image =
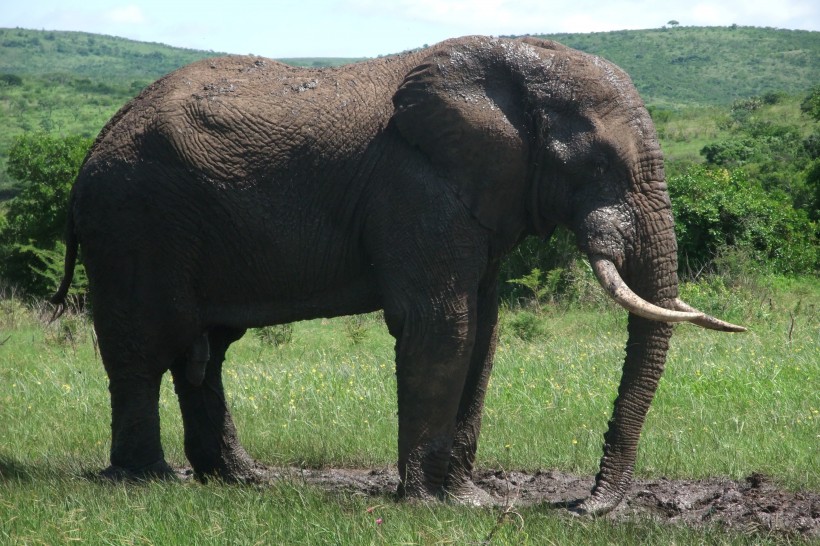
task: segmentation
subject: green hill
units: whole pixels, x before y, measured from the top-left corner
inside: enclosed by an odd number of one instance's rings
[[[647,103],[661,106],[702,104],[727,105],[738,99],[761,95],[772,91],[790,94],[803,94],[820,80],[820,32],[744,27],[680,27],[674,28],[582,34],[555,34],[541,36],[581,50],[601,56],[615,63],[628,72]]]
[[[0,29],[0,195],[8,193],[12,185],[6,174],[5,163],[9,147],[17,135],[32,131],[93,136],[121,106],[147,84],[164,74],[196,60],[220,54],[212,51],[189,50],[96,34],[18,29]],[[676,110],[693,107],[728,107],[734,100],[773,91],[800,96],[820,80],[820,32],[737,27],[723,28],[682,27],[678,28],[584,34],[560,34],[543,36],[609,59],[623,67],[632,77],[648,104],[660,108]],[[336,65],[361,59],[284,59],[289,63],[309,66]]]

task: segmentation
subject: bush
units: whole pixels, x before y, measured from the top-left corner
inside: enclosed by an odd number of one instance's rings
[[[525,342],[529,342],[543,335],[545,330],[542,319],[537,315],[528,311],[520,311],[514,313],[504,325],[518,338]]]
[[[293,333],[293,325],[289,323],[285,324],[268,326],[253,329],[254,334],[263,346],[279,347],[288,344],[292,341]]]
[[[22,86],[23,82],[21,77],[15,74],[2,74],[0,77],[0,83],[4,84],[7,86]]]
[[[574,234],[565,228],[559,227],[547,241],[533,237],[527,238],[505,257],[500,270],[501,283],[500,288],[501,297],[509,301],[516,301],[522,298],[530,298],[533,294],[532,289],[515,280],[523,279],[532,274],[534,270],[551,272],[555,270],[567,270],[571,268],[573,263],[582,256],[576,245]],[[566,283],[553,277],[550,289],[559,292],[564,288]]]
[[[813,87],[801,104],[801,111],[816,121],[820,121],[820,85]]]
[[[8,282],[18,285],[33,296],[45,296],[55,289],[54,279],[42,275],[50,266],[38,250],[55,251],[58,241],[62,239],[65,229],[70,189],[86,154],[92,143],[92,139],[76,136],[62,138],[41,134],[18,136],[9,152],[8,172],[21,188],[19,194],[9,203],[4,224],[0,225],[0,275]]]
[[[715,258],[728,249],[744,251],[761,271],[791,274],[810,273],[818,269],[818,230],[805,211],[794,209],[788,198],[767,193],[759,183],[749,180],[742,170],[711,169],[700,166],[690,168],[684,175],[671,177],[669,185],[676,221],[676,228],[682,272],[712,268]]]
[[[367,319],[366,315],[358,314],[360,315],[352,315],[344,317],[343,322],[343,329],[346,336],[353,345],[359,345],[366,338],[368,330]]]

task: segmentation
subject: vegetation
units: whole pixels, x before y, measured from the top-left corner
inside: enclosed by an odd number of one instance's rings
[[[773,92],[783,92],[793,95],[805,93],[810,85],[820,80],[820,32],[747,27],[679,27],[644,30],[629,30],[583,34],[553,34],[540,36],[558,41],[568,46],[601,56],[617,64],[630,75],[645,101],[658,106],[703,105],[726,105],[734,101]]]
[[[42,297],[54,290],[62,276],[64,248],[61,242],[65,233],[69,193],[82,161],[92,143],[92,139],[76,136],[63,138],[53,137],[43,134],[29,134],[17,138],[10,152],[9,172],[16,179],[23,182],[21,191],[14,199],[10,200],[4,217],[0,217],[0,279],[6,279],[30,294]],[[84,274],[79,270],[78,285],[72,289],[75,293],[83,288]]]
[[[6,173],[6,158],[14,139],[19,135],[36,131],[43,131],[53,135],[80,135],[84,137],[94,137],[110,117],[124,104],[150,83],[165,74],[194,61],[223,54],[218,52],[189,50],[101,35],[78,32],[40,31],[19,29],[0,29],[0,144],[0,200],[13,194],[13,182]],[[284,59],[290,64],[306,66],[324,66],[348,63],[358,59],[305,59]]]
[[[639,520],[626,524],[605,519],[576,520],[542,506],[516,509],[519,516],[505,521],[499,510],[433,505],[396,504],[391,498],[321,492],[294,479],[259,487],[193,483],[105,484],[88,477],[107,465],[110,436],[107,383],[86,317],[70,314],[49,325],[37,313],[8,292],[0,300],[0,361],[15,364],[0,367],[0,422],[5,423],[0,450],[0,543],[62,543],[78,540],[103,543],[179,543],[260,543],[482,543],[497,525],[494,543],[541,543],[546,539],[561,543],[766,543],[765,534],[735,535],[719,528],[685,529]],[[667,369],[644,428],[636,471],[638,477],[699,478],[723,476],[739,479],[761,471],[787,489],[820,489],[817,433],[820,422],[818,327],[819,282],[771,277],[754,281],[725,277],[683,287],[685,297],[703,308],[751,327],[744,335],[709,333],[688,325],[676,327]],[[349,337],[344,319],[295,323],[291,342],[272,344],[263,336],[247,335],[230,349],[223,377],[242,441],[253,456],[270,465],[383,468],[394,465],[397,433],[393,341],[378,315],[370,315],[358,324],[368,333],[357,341]],[[626,334],[624,312],[605,301],[564,308],[545,301],[539,314],[503,308],[500,344],[489,391],[477,467],[528,471],[554,469],[591,476],[598,466],[604,429],[616,391]],[[175,465],[184,465],[181,418],[171,382],[166,379],[161,392],[162,435],[167,457]],[[515,332],[539,330],[525,341]]]
[[[0,370],[0,420],[5,427],[0,448],[0,543],[59,543],[81,540],[109,543],[174,543],[184,536],[198,543],[399,543],[470,542],[538,543],[544,536],[557,543],[761,543],[762,535],[728,535],[720,529],[691,530],[642,521],[627,524],[562,518],[539,507],[521,509],[509,520],[494,510],[396,504],[390,499],[331,494],[284,480],[269,487],[232,487],[211,483],[107,485],[86,478],[107,464],[109,399],[87,316],[75,312],[46,324],[47,310],[30,303],[53,290],[61,271],[63,229],[68,189],[92,138],[120,106],[160,75],[213,52],[190,51],[90,34],[0,29],[0,281],[0,357]],[[627,69],[648,102],[661,139],[678,226],[684,298],[705,311],[752,328],[742,336],[707,334],[690,326],[677,327],[667,371],[647,420],[636,470],[638,476],[741,478],[762,471],[790,489],[820,489],[817,431],[820,421],[818,350],[820,179],[820,102],[819,33],[741,28],[710,29],[683,27],[671,20],[667,29],[548,37],[606,57]],[[600,456],[602,435],[615,393],[625,335],[624,314],[605,299],[567,231],[557,230],[548,246],[532,238],[519,247],[503,265],[501,337],[477,463],[481,467],[530,470],[551,468],[592,475]],[[393,342],[378,315],[260,328],[231,348],[224,378],[240,432],[251,454],[270,465],[383,467],[394,463],[396,434]],[[184,465],[180,416],[170,381],[162,390],[163,439],[170,462]],[[289,62],[310,66],[343,60],[298,59]]]

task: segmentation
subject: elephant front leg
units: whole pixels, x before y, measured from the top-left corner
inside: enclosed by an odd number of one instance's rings
[[[494,503],[492,497],[473,483],[472,477],[482,419],[485,396],[492,369],[497,340],[498,305],[497,288],[497,274],[491,274],[485,280],[483,289],[479,292],[476,337],[469,369],[457,414],[457,427],[445,487],[446,495],[458,502],[475,505],[486,505]]]
[[[185,452],[199,480],[212,475],[231,482],[251,482],[260,480],[254,462],[241,445],[226,402],[221,372],[226,352],[230,344],[244,335],[244,330],[237,330],[216,328],[208,334],[210,352],[203,380],[199,386],[190,380],[188,357],[178,358],[171,369],[183,419]]]
[[[389,329],[396,336],[399,439],[399,470],[400,480],[399,495],[414,498],[439,498],[443,496],[445,483],[450,463],[456,427],[456,418],[469,362],[473,336],[468,312],[442,316],[440,310],[431,310],[437,317],[424,312],[415,313],[399,321],[386,312]]]

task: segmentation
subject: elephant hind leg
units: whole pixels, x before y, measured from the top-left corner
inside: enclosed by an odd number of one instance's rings
[[[165,460],[160,438],[159,407],[159,391],[163,374],[144,375],[121,373],[109,370],[109,389],[111,396],[112,418],[111,424],[112,434],[112,442],[110,456],[111,465],[101,474],[104,479],[145,479],[155,477],[166,478],[175,477],[175,473]]]
[[[209,349],[208,363],[202,366],[203,378],[198,385],[189,380],[190,358],[193,349],[185,356],[178,358],[171,367],[175,391],[178,397],[183,420],[185,452],[198,478],[217,477],[226,481],[243,483],[259,481],[259,476],[255,469],[257,465],[240,444],[225,397],[221,373],[226,351],[230,345],[244,334],[244,329],[214,328],[208,333],[206,342]]]

